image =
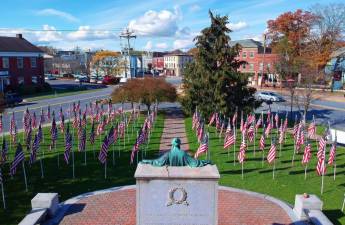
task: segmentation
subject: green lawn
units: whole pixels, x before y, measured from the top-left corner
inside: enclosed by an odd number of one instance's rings
[[[138,125],[132,135],[130,126],[129,132],[130,137],[124,148],[122,138],[120,143],[110,148],[108,155],[107,168],[107,179],[104,179],[104,166],[100,164],[97,158],[100,147],[99,137],[95,142],[96,159],[94,156],[92,147],[87,140],[87,166],[84,165],[84,152],[77,152],[77,145],[76,130],[73,140],[73,148],[75,152],[75,179],[72,179],[72,166],[66,164],[63,158],[64,144],[63,136],[59,133],[59,138],[57,142],[57,150],[49,151],[48,148],[50,142],[49,127],[44,128],[45,141],[41,145],[40,149],[45,151],[45,156],[43,160],[45,175],[44,179],[41,179],[40,165],[39,161],[30,167],[29,164],[29,153],[25,150],[27,154],[25,163],[28,180],[28,187],[29,191],[25,193],[25,189],[22,166],[18,167],[16,176],[12,180],[9,175],[9,163],[2,166],[5,181],[4,185],[6,195],[7,209],[5,212],[2,207],[2,201],[0,200],[0,225],[17,224],[30,210],[30,202],[37,192],[55,192],[59,193],[60,202],[72,197],[87,192],[118,186],[135,184],[134,174],[136,165],[129,165],[131,150],[136,138],[136,131],[142,125],[145,113],[140,118]],[[157,120],[152,133],[147,153],[147,158],[151,157],[158,152],[160,142],[160,138],[163,130],[164,114],[159,113]],[[113,167],[112,154],[113,148],[115,151],[115,164]],[[59,152],[60,166],[57,165],[57,154]],[[13,148],[9,156],[11,161],[13,158]],[[21,141],[23,136],[19,133],[18,137]],[[141,160],[141,154],[139,154],[139,160]],[[90,125],[88,131],[87,136],[89,135]],[[119,156],[119,148],[121,156]]]
[[[248,190],[266,194],[279,198],[293,205],[296,194],[308,193],[318,195],[324,202],[324,212],[331,220],[335,224],[345,224],[345,219],[344,215],[341,211],[342,202],[344,197],[344,192],[345,182],[344,177],[345,169],[344,148],[338,147],[337,154],[339,158],[337,161],[337,174],[335,182],[333,179],[333,167],[327,167],[327,173],[324,179],[324,194],[320,196],[320,191],[321,177],[317,176],[316,171],[316,153],[317,151],[314,145],[312,150],[313,154],[312,159],[309,165],[307,176],[307,180],[304,180],[304,168],[301,164],[303,153],[296,155],[294,166],[292,166],[293,142],[291,136],[288,135],[288,142],[282,147],[282,157],[277,159],[276,168],[276,179],[272,180],[272,166],[265,162],[262,168],[262,152],[257,150],[255,157],[253,153],[253,144],[250,144],[246,154],[246,160],[244,164],[244,180],[241,179],[241,165],[236,161],[236,165],[233,164],[233,146],[230,150],[230,157],[228,158],[227,150],[223,150],[223,139],[221,140],[216,136],[214,127],[209,127],[210,139],[209,146],[211,159],[217,166],[221,176],[220,181],[220,185],[229,186]],[[191,149],[198,149],[198,144],[195,132],[191,130],[192,119],[188,117],[185,121],[188,141]],[[236,160],[240,144],[238,139],[236,150]],[[266,146],[265,154],[267,154],[269,147],[266,140]],[[258,143],[261,133],[257,137],[256,143]],[[329,152],[330,145],[327,149]]]

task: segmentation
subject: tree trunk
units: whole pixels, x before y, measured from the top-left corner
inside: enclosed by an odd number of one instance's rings
[[[292,122],[293,118],[293,104],[294,92],[291,88],[290,92],[291,96],[290,109],[290,119]]]

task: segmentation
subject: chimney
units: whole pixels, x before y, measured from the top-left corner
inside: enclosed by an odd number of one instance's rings
[[[16,38],[23,39],[23,38],[22,34],[16,34]]]

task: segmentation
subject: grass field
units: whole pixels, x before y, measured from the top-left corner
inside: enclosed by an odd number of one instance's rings
[[[25,149],[26,157],[26,162],[25,162],[28,181],[28,192],[25,191],[22,166],[18,166],[17,173],[12,180],[9,175],[9,164],[7,163],[1,167],[4,174],[4,185],[6,197],[7,210],[3,210],[2,203],[0,199],[0,224],[3,225],[17,224],[30,210],[31,205],[30,201],[35,196],[37,192],[58,192],[60,201],[63,201],[69,198],[86,192],[123,185],[135,184],[134,175],[136,164],[130,165],[130,154],[136,138],[136,132],[142,124],[144,119],[145,114],[140,117],[138,125],[134,130],[133,135],[131,135],[131,125],[129,131],[130,137],[124,148],[122,138],[120,143],[110,148],[108,154],[107,179],[104,178],[104,167],[97,159],[100,147],[99,137],[96,139],[95,146],[96,159],[94,156],[92,147],[87,140],[87,166],[84,165],[84,152],[77,152],[77,143],[76,131],[74,131],[73,146],[75,153],[75,179],[72,179],[72,165],[67,165],[63,159],[64,143],[63,136],[59,134],[56,151],[49,151],[48,148],[50,142],[49,127],[44,128],[45,141],[41,145],[40,151],[45,150],[45,155],[43,159],[44,173],[44,179],[41,179],[40,165],[39,161],[35,162],[30,168],[29,163],[29,154]],[[158,152],[160,142],[160,138],[163,130],[164,114],[159,113],[151,137],[147,153],[147,158],[151,157]],[[113,165],[112,157],[113,149],[115,154],[115,165]],[[9,159],[13,160],[13,148],[9,155]],[[57,159],[59,153],[60,165],[58,168]],[[22,134],[18,134],[18,138],[22,141]],[[87,135],[89,135],[90,127],[89,124]],[[141,153],[138,158],[141,160]]]
[[[290,134],[287,142],[282,148],[282,156],[276,160],[276,168],[275,179],[272,178],[272,166],[267,163],[266,156],[264,166],[262,166],[262,152],[256,149],[256,155],[253,154],[253,144],[250,144],[246,153],[246,159],[244,165],[244,179],[241,178],[241,164],[238,163],[237,156],[239,149],[239,139],[236,145],[236,164],[233,163],[233,147],[230,148],[229,157],[227,150],[223,150],[223,139],[220,140],[215,134],[215,127],[209,127],[210,137],[209,146],[211,159],[217,166],[221,176],[220,181],[220,185],[229,186],[248,190],[266,194],[279,198],[293,205],[296,194],[301,194],[306,193],[318,195],[324,203],[324,212],[331,221],[335,224],[345,224],[345,219],[344,215],[341,211],[342,202],[344,198],[344,192],[345,182],[344,178],[345,168],[344,148],[337,147],[337,174],[335,182],[333,179],[333,167],[328,167],[324,180],[324,192],[322,196],[320,193],[321,177],[317,176],[316,171],[316,149],[315,144],[312,149],[312,159],[308,166],[307,179],[304,179],[304,167],[301,163],[303,153],[299,153],[295,158],[294,166],[292,166],[293,145],[293,141]],[[187,137],[191,149],[197,149],[198,145],[195,133],[191,128],[192,124],[192,118],[185,119]],[[266,140],[265,157],[270,147],[267,140]],[[260,130],[256,142],[258,144],[262,131]],[[330,145],[327,149],[329,152]]]

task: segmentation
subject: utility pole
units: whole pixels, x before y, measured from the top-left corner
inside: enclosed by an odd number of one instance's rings
[[[262,47],[264,48],[263,51],[262,67],[261,76],[261,88],[263,85],[263,80],[264,76],[265,64],[264,66],[265,62],[266,46],[266,40],[267,36],[266,35],[268,34],[264,33],[263,38],[264,38],[263,43],[264,46]],[[257,81],[258,83],[258,78]]]
[[[127,40],[127,53],[129,60],[129,66],[130,64],[130,39],[135,38],[136,38],[136,35],[134,35],[134,32],[129,30],[128,26],[120,35],[120,38],[123,38]],[[127,57],[125,57],[125,78],[127,78]],[[125,48],[121,51],[124,52],[125,52],[126,48]],[[130,75],[132,74],[130,73],[129,73]],[[130,65],[129,68],[130,70]]]

